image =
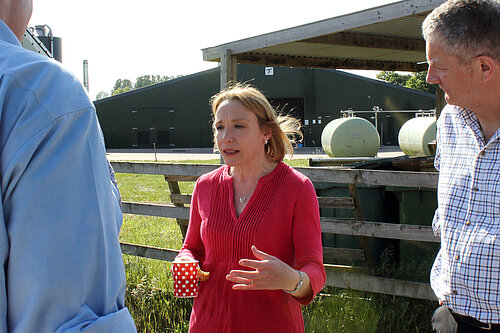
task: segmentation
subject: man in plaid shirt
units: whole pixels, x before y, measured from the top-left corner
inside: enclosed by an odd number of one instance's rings
[[[500,95],[500,0],[449,0],[434,10],[423,22],[423,34],[426,41],[427,57],[429,66],[427,80],[431,84],[438,84],[445,93],[446,104],[437,123],[437,147],[435,166],[439,170],[438,205],[433,222],[433,229],[441,238],[441,247],[431,271],[431,285],[441,304],[432,318],[433,329],[438,332],[500,332]]]

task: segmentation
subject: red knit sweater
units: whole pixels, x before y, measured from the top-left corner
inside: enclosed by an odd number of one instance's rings
[[[180,255],[188,255],[199,260],[201,269],[211,273],[209,280],[201,283],[198,297],[194,301],[190,324],[190,332],[196,333],[251,332],[304,332],[304,326],[300,304],[307,305],[321,289],[325,282],[325,272],[322,260],[322,246],[318,204],[314,188],[309,179],[281,161],[270,174],[260,178],[254,192],[240,216],[236,215],[233,199],[232,177],[228,173],[229,168],[225,166],[203,176],[198,180],[193,193],[188,231]],[[314,295],[304,299],[297,299],[281,290],[240,291],[232,290],[233,283],[226,280],[225,276],[233,269],[245,269],[237,264],[240,259],[255,259],[250,251],[253,244],[260,250],[276,257],[293,267],[307,273],[310,278]]]

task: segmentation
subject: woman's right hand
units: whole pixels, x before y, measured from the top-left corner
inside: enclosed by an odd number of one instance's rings
[[[194,261],[195,259],[189,256],[184,255],[182,256],[177,256],[174,260],[174,262],[179,262],[190,261]]]
[[[202,282],[207,281],[210,275],[210,273],[208,272],[202,271],[198,265],[197,269],[197,273],[198,279]],[[189,256],[184,256],[179,256],[174,259],[174,262],[191,262],[196,259]]]

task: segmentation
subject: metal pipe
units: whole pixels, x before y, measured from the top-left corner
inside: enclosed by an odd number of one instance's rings
[[[85,58],[85,60],[83,60],[83,84],[87,91],[88,93],[89,89],[89,85],[88,70],[88,62]]]
[[[378,111],[372,110],[365,110],[355,111],[351,109],[347,109],[349,110],[343,110],[339,111],[343,114],[346,114],[352,116],[357,113],[375,113],[373,114],[380,113],[406,113],[425,114],[434,114],[436,113],[436,109],[424,110],[376,110]]]

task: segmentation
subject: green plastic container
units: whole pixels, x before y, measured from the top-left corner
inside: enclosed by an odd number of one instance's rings
[[[364,220],[376,222],[430,226],[437,206],[437,190],[430,188],[356,185]],[[430,267],[440,247],[440,243],[421,242],[375,238],[369,237],[369,246],[373,259],[373,265],[376,269],[383,259],[396,264],[410,264],[415,263],[423,267]],[[327,183],[314,183],[318,197],[350,197],[348,184]],[[324,246],[343,248],[361,248],[359,238],[355,236],[328,234],[323,235]],[[362,161],[349,165],[343,166],[357,169],[393,170],[392,159],[371,159],[367,161]],[[343,218],[354,218],[354,210],[330,209],[321,208],[321,216],[329,216]],[[338,264],[352,264],[354,263],[338,262]],[[383,252],[387,255],[382,258]],[[361,262],[353,264],[364,264]]]
[[[371,186],[357,185],[357,191],[361,206],[364,219],[368,221],[397,223],[398,215],[397,207],[398,205],[397,199],[392,192],[387,192],[384,186]],[[364,254],[373,259],[369,266],[377,266],[381,261],[381,256],[386,248],[391,247],[395,249],[397,255],[398,240],[394,240],[377,238],[368,238],[368,248],[369,254]],[[323,234],[323,244],[328,247],[362,249],[360,242],[359,237],[355,236],[332,234]],[[318,197],[350,197],[349,189],[347,184],[327,183],[314,183],[316,191]],[[321,208],[321,217],[354,218],[354,211],[346,209]],[[334,264],[357,265],[364,265],[364,262],[348,262],[338,259]]]
[[[387,187],[386,190],[395,194],[399,202],[399,224],[405,224],[431,226],[434,214],[437,207],[437,193],[436,189],[408,187]],[[408,262],[420,262],[423,260],[433,261],[440,247],[439,243],[409,241],[399,240],[399,259],[401,263]]]

